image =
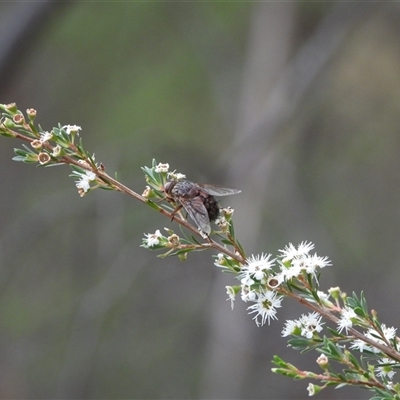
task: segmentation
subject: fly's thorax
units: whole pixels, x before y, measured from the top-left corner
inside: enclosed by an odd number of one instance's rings
[[[184,180],[180,181],[177,181],[173,187],[172,190],[172,195],[177,197],[186,198],[192,198],[198,195],[199,190],[197,186],[197,185],[192,182]]]

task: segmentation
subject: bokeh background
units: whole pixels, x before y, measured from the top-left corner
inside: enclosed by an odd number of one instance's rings
[[[243,194],[222,199],[222,204],[234,206],[236,233],[249,253],[276,252],[290,242],[313,241],[319,255],[328,255],[335,265],[322,273],[321,289],[337,286],[350,293],[364,291],[370,305],[389,326],[399,326],[398,298],[400,253],[399,239],[400,225],[400,7],[398,3],[332,2],[0,2],[0,103],[16,102],[20,109],[35,108],[44,131],[58,124],[80,124],[86,149],[95,153],[111,175],[116,171],[120,180],[141,194],[145,184],[140,166],[150,165],[153,157],[187,175],[191,180],[241,188]],[[67,167],[39,168],[10,161],[18,141],[1,138],[0,155],[0,398],[144,399],[307,399],[306,382],[294,382],[270,372],[274,353],[304,368],[317,370],[315,354],[301,355],[287,348],[280,334],[284,321],[308,311],[286,300],[270,327],[257,328],[239,300],[232,312],[224,288],[235,282],[212,265],[211,253],[195,253],[184,263],[175,258],[160,260],[155,253],[139,247],[143,233],[176,226],[140,203],[118,193],[95,191],[80,199]],[[361,389],[325,390],[319,399],[354,399],[371,397]]]

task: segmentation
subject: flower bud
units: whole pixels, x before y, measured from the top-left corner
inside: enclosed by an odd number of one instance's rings
[[[309,396],[314,396],[314,395],[319,393],[323,388],[323,387],[310,383],[309,384],[307,388]]]
[[[26,110],[27,115],[30,121],[31,122],[33,123],[36,116],[37,112],[35,109],[31,108],[30,108]]]
[[[7,118],[6,117],[3,125],[8,129],[13,129],[17,126],[16,125],[12,119]]]
[[[340,297],[341,291],[339,287],[331,287],[328,291],[330,295],[331,295],[333,299],[338,300]]]
[[[319,366],[323,369],[326,370],[329,364],[329,361],[326,355],[324,354],[320,354],[316,361]]]
[[[182,261],[185,261],[187,258],[187,253],[185,252],[186,253],[182,253],[178,254],[178,258]]]
[[[12,114],[13,114],[17,113],[18,109],[17,108],[16,103],[5,104],[5,109],[11,113]]]
[[[146,186],[142,194],[143,197],[147,199],[155,198],[156,196],[153,190],[150,186]]]

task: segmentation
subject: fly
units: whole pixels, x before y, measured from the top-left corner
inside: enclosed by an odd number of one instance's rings
[[[175,202],[177,206],[172,214],[172,218],[183,207],[191,218],[196,224],[201,231],[208,235],[211,233],[210,221],[215,221],[219,215],[219,206],[214,196],[223,196],[236,194],[241,192],[240,190],[216,185],[204,184],[199,184],[186,180],[170,180],[164,185],[163,190],[168,201]]]

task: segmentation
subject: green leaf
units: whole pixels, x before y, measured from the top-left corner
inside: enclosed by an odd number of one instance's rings
[[[15,148],[14,149],[14,153],[25,158],[29,153],[21,149]]]
[[[275,373],[278,374],[289,377],[296,379],[302,379],[296,373],[285,369],[275,368],[270,369]]]
[[[234,231],[233,221],[232,220],[229,224],[229,233],[232,238],[236,237],[235,236]]]
[[[324,337],[324,344],[330,351],[332,355],[338,357],[338,358],[342,358],[343,357],[343,353],[340,347],[329,340],[328,338]]]
[[[0,135],[6,137],[13,137],[11,138],[15,137],[15,135],[11,133],[10,133],[6,130],[2,130],[1,132],[0,130]]]
[[[36,160],[33,160],[28,158],[26,158],[22,161],[25,163],[30,164],[35,164],[39,161]],[[39,164],[38,166],[43,166]]]
[[[24,162],[26,159],[26,157],[21,155],[19,155],[12,158],[13,161]]]
[[[316,290],[311,290],[311,294],[315,301],[319,304],[321,303],[321,301]],[[311,288],[312,287],[312,283],[310,283]],[[311,274],[308,275],[311,277]]]
[[[105,186],[101,185],[97,187],[100,189],[107,190],[114,190],[114,189],[108,186]],[[59,163],[58,165],[60,165]]]
[[[378,388],[374,388],[376,395],[371,398],[370,400],[390,400],[399,399],[399,396],[395,395],[392,394],[392,393],[382,390]]]
[[[80,167],[73,164],[70,164],[71,169],[75,172],[79,173],[80,174],[85,173],[86,170]]]
[[[310,350],[319,345],[312,340],[307,339],[305,338],[297,337],[288,340],[288,346],[292,347],[293,349],[298,350],[305,352]]]
[[[246,254],[245,251],[241,243],[237,240],[236,239],[236,244],[238,247],[241,253],[245,258]]]
[[[352,364],[357,370],[362,368],[359,362],[354,356],[352,353],[348,353],[348,358],[349,360]]]
[[[159,206],[150,200],[146,201],[146,204],[152,208],[158,211],[159,209],[160,211],[160,206]]]
[[[24,147],[28,153],[32,154],[36,154],[31,148],[24,144],[22,144],[22,147]]]
[[[360,316],[364,318],[368,316],[368,309],[366,300],[363,293],[362,291],[360,295],[360,300],[357,296],[353,291],[352,296],[353,297],[348,297],[346,302],[355,312],[358,316]]]
[[[220,266],[221,269],[222,267],[222,271],[220,272],[224,273],[233,274],[237,274],[237,271],[232,270],[230,269],[226,269],[228,268],[224,266]]]
[[[201,245],[201,241],[200,243],[197,238],[195,236],[191,235],[192,243],[194,243],[198,245]]]
[[[346,338],[346,336],[340,333],[336,330],[327,326],[326,325],[326,329],[331,333],[333,337],[342,338]]]
[[[222,243],[232,246],[234,246],[234,243],[231,241],[227,239],[222,239],[222,241],[221,239]]]
[[[275,365],[282,367],[287,367],[287,363],[280,357],[278,355],[274,355],[272,360],[271,362]]]

